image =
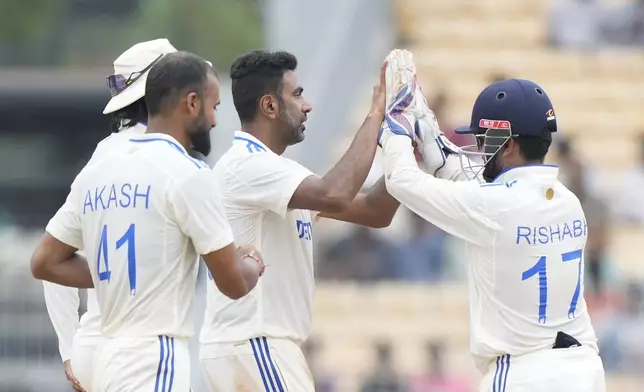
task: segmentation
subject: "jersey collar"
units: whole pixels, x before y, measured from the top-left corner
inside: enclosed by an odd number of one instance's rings
[[[141,123],[137,123],[137,124],[131,127],[119,129],[119,133],[124,134],[132,135],[132,136],[136,135],[139,136],[145,134],[147,127],[146,125]]]
[[[240,130],[234,132],[234,139],[233,143],[238,143],[243,145],[247,148],[249,152],[266,152],[271,150],[257,138],[250,134]]]
[[[185,149],[176,139],[169,135],[164,133],[144,133],[140,134],[132,135],[131,139],[141,141],[148,141],[161,140],[165,141],[172,146],[185,154],[189,154]]]
[[[493,183],[504,183],[506,182],[524,179],[537,182],[550,183],[557,181],[559,170],[558,165],[544,164],[537,164],[535,165],[526,165],[507,169],[502,172],[494,179]]]

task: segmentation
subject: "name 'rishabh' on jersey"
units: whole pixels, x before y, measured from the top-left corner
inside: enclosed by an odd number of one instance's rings
[[[205,163],[192,158],[176,140],[166,134],[146,134],[132,138],[120,149],[112,149],[86,166],[77,177],[65,204],[52,219],[46,230],[59,240],[85,251],[96,291],[101,315],[101,332],[105,337],[167,336],[187,338],[193,334],[192,310],[198,266],[198,254],[207,254],[233,243],[232,233],[223,211],[217,185]]]

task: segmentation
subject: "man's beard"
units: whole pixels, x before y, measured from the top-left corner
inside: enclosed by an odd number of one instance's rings
[[[288,146],[297,144],[301,142],[305,139],[305,135],[302,129],[302,125],[299,121],[295,120],[291,120],[284,111],[280,111],[280,119],[281,127],[284,133],[285,143]]]
[[[211,146],[210,131],[212,128],[208,123],[207,118],[201,112],[200,115],[191,125],[188,130],[188,134],[191,142],[193,150],[202,154],[205,156],[208,156],[211,150]]]
[[[497,153],[489,159],[485,165],[483,172],[483,177],[486,182],[489,183],[493,182],[501,173],[503,169],[500,162],[500,151],[497,151]]]

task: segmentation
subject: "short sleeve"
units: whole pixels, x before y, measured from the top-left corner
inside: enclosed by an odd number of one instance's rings
[[[177,187],[170,194],[170,205],[173,210],[176,221],[182,232],[191,239],[198,254],[204,255],[223,248],[234,241],[231,227],[227,220],[222,202],[222,197],[216,181],[211,171],[207,169],[201,169],[175,186]]]
[[[46,231],[58,240],[77,249],[83,249],[83,241],[79,205],[76,185],[74,182],[65,202],[56,213],[46,226]]]
[[[314,175],[310,170],[291,160],[270,153],[259,153],[248,156],[238,167],[233,168],[235,177],[246,186],[236,188],[235,193],[231,195],[240,203],[244,203],[251,207],[270,210],[281,216],[285,216],[288,209],[288,205],[294,193],[305,178]]]

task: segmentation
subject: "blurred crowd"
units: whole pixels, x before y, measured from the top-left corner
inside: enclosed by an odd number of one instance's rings
[[[550,17],[549,38],[551,45],[564,49],[587,50],[594,50],[612,46],[644,46],[644,0],[634,0],[626,4],[608,5],[599,0],[560,0],[553,3]]]
[[[387,342],[377,342],[374,346],[373,352],[374,358],[374,364],[371,370],[365,375],[359,388],[359,392],[474,392],[471,386],[471,381],[459,374],[452,373],[447,370],[446,357],[446,348],[443,342],[437,341],[427,341],[424,346],[424,363],[425,371],[418,374],[408,375],[401,374],[397,369],[392,360],[394,347]],[[338,391],[336,380],[333,375],[320,366],[318,359],[322,342],[311,337],[306,343],[303,350],[314,378],[317,392],[334,392]]]

